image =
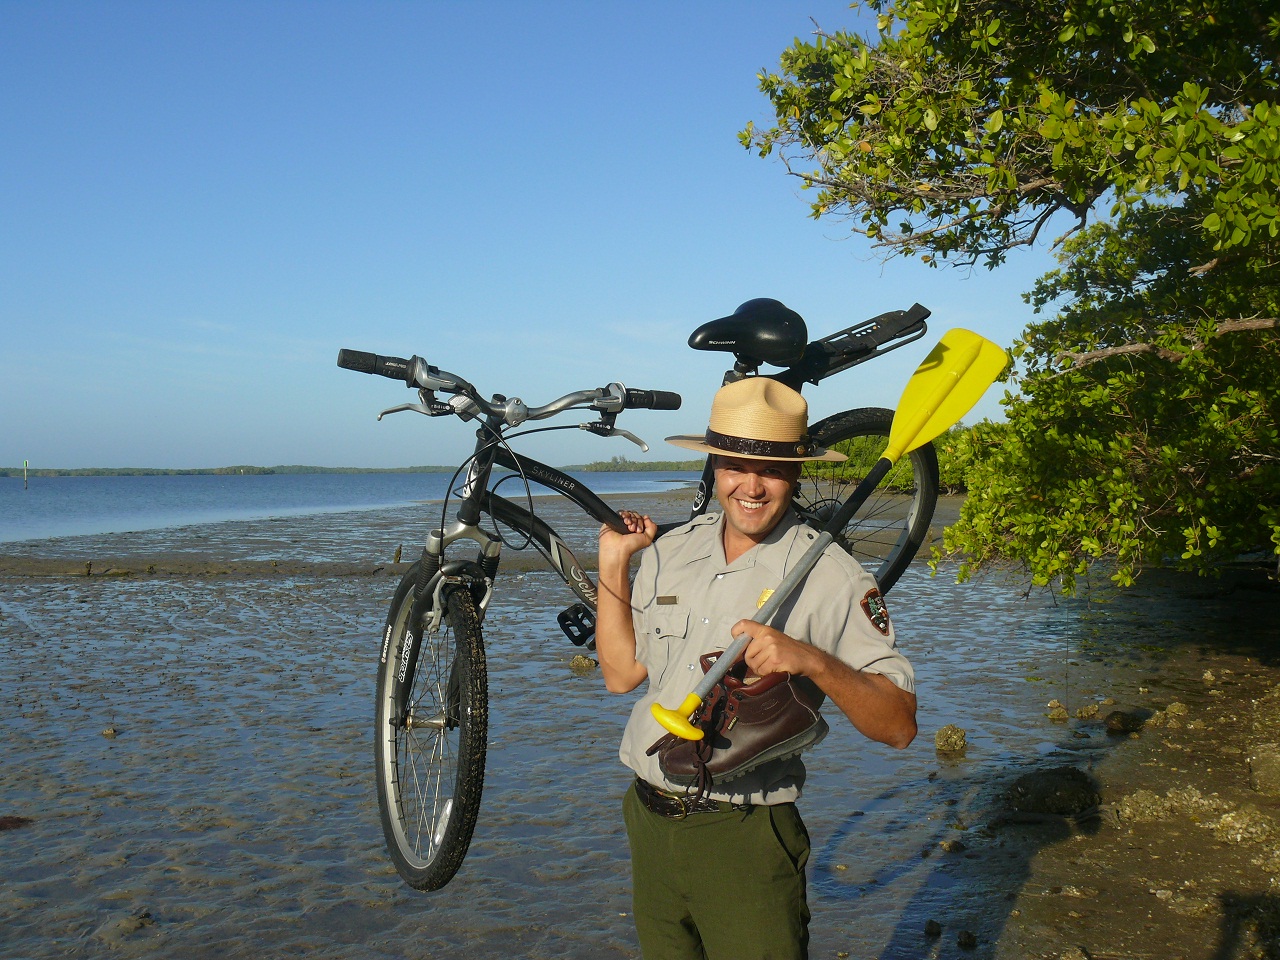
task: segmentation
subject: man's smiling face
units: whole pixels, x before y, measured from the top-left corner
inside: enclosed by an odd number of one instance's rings
[[[715,494],[724,512],[727,527],[725,535],[744,538],[754,544],[762,541],[779,522],[791,502],[793,489],[800,472],[800,462],[760,460],[718,454],[715,463]]]

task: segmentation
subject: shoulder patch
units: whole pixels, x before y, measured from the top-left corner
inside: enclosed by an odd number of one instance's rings
[[[886,604],[878,588],[873,588],[866,593],[860,602],[861,607],[869,620],[881,634],[888,636],[890,629],[890,622]]]

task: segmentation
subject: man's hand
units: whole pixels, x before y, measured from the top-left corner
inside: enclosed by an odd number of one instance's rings
[[[809,644],[798,641],[772,627],[750,620],[741,620],[731,629],[731,635],[736,636],[745,633],[753,639],[744,653],[744,659],[751,670],[759,677],[774,672],[785,672],[797,675],[810,676],[820,672],[823,665],[820,659],[822,652]]]
[[[620,533],[606,524],[601,526],[599,534],[599,561],[602,571],[607,565],[612,569],[616,569],[619,564],[625,566],[636,553],[652,544],[657,536],[658,528],[649,516],[639,514],[633,511],[623,510],[618,513],[628,529],[628,533]]]
[[[731,630],[733,637],[745,633],[752,638],[744,654],[744,659],[750,669],[760,676],[773,672],[783,672],[808,677],[836,704],[860,732],[871,739],[899,748],[908,746],[916,734],[916,696],[902,689],[886,676],[856,670],[841,660],[811,645],[797,640],[771,627],[749,620],[740,620]]]

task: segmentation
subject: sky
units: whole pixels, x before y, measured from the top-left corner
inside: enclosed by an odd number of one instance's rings
[[[867,30],[866,13],[831,0],[696,0],[637,2],[114,2],[5,1],[0,17],[0,466],[197,468],[239,464],[386,467],[459,462],[471,449],[474,429],[454,419],[402,414],[376,421],[378,410],[415,399],[401,384],[336,368],[340,347],[423,358],[492,392],[534,404],[613,381],[682,393],[680,412],[627,412],[620,420],[652,449],[571,430],[530,437],[519,449],[556,465],[607,459],[681,459],[663,436],[701,431],[729,355],[689,350],[688,334],[754,296],[779,299],[805,317],[812,338],[917,301],[933,310],[928,338],[808,389],[812,420],[857,405],[894,406],[911,372],[946,328],[964,326],[1007,346],[1034,317],[1020,296],[1053,262],[1047,249],[1017,252],[996,272],[930,268],[901,258],[887,262],[838,220],[812,220],[807,196],[779,162],[742,149],[736,132],[771,118],[757,79],[797,37],[821,28]],[[967,418],[1000,417],[998,385]]]

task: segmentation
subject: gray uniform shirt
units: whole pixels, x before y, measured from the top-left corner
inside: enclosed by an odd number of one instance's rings
[[[643,779],[656,786],[679,792],[685,789],[663,779],[657,756],[645,756],[649,746],[666,732],[651,715],[650,705],[656,701],[674,709],[702,678],[699,656],[731,644],[730,626],[755,614],[765,592],[777,586],[817,536],[790,510],[765,540],[729,565],[725,562],[719,513],[705,515],[664,535],[643,553],[631,600],[639,661],[648,671],[648,690],[633,707],[620,748],[620,759]],[[873,577],[838,547],[832,544],[772,622],[788,636],[813,644],[856,669],[886,675],[901,689],[915,692],[912,666],[896,648],[893,630]],[[711,788],[710,797],[738,802],[777,804],[795,800],[801,792],[806,772],[799,756],[768,763],[733,781]]]

